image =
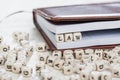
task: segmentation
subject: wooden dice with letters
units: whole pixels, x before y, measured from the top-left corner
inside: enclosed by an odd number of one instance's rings
[[[71,33],[66,33],[64,34],[65,36],[65,42],[69,42],[73,41],[73,34]]]
[[[120,64],[113,64],[115,65],[111,66],[112,72],[112,76],[116,78],[120,78]]]
[[[61,70],[64,64],[64,60],[60,59],[56,59],[54,62],[54,68],[58,70]]]
[[[80,32],[75,32],[74,31],[73,36],[74,41],[80,41],[82,38],[82,33]]]
[[[101,72],[101,80],[112,80],[112,73],[108,71],[105,71]]]
[[[9,61],[6,61],[4,66],[5,68],[5,70],[10,71],[12,71],[12,68],[14,63]]]
[[[90,80],[101,80],[101,73],[97,71],[92,71],[90,74]]]
[[[80,74],[80,79],[83,80],[89,80],[90,78],[90,76],[91,70],[87,69],[85,69],[81,71]]]
[[[34,50],[33,46],[28,45],[28,47],[27,45],[24,49],[26,52],[26,56],[31,56],[32,55]]]
[[[98,56],[93,54],[92,56],[91,54],[91,57],[90,62],[94,62],[100,59],[99,58]]]
[[[103,59],[103,49],[95,49],[95,55],[96,55],[100,58],[98,59]]]
[[[74,52],[75,58],[78,59],[82,59],[83,53],[84,55],[84,50],[82,49],[75,49]]]
[[[43,70],[45,67],[45,63],[41,61],[40,63],[39,60],[36,64],[36,70],[35,68],[36,72],[36,73],[40,73],[42,68]]]
[[[13,72],[19,74],[17,73],[21,73],[22,63],[18,62],[17,62],[13,64],[12,71]]]
[[[45,42],[39,42],[36,46],[36,50],[37,52],[41,52],[46,51],[47,47]]]
[[[64,50],[63,54],[63,58],[65,58],[66,55],[73,55],[73,50]]]
[[[18,40],[18,36],[22,34],[21,32],[14,32],[12,35],[14,40],[17,41]]]
[[[71,65],[65,64],[63,67],[63,74],[68,75],[74,74],[73,73],[73,66]]]
[[[64,42],[65,40],[64,39],[64,35],[62,34],[56,34],[56,42],[61,43],[59,42]]]
[[[108,60],[109,57],[108,56],[110,52],[110,50],[108,49],[106,49],[104,50],[102,56],[103,54],[103,59],[106,60]]]
[[[38,61],[40,61],[41,63],[41,61],[45,63],[47,62],[48,54],[48,52],[43,52],[45,53],[38,53]]]
[[[10,50],[10,46],[6,44],[2,44],[0,45],[1,49],[0,51],[3,52],[8,52]]]
[[[57,50],[56,50],[52,52],[52,56],[57,57],[55,58],[61,59],[62,57],[62,52]]]
[[[32,75],[32,68],[25,66],[23,66],[22,69],[22,76],[25,77],[31,77]]]
[[[101,71],[105,70],[105,63],[102,61],[97,61],[95,62],[96,66],[96,70],[98,71]]]
[[[74,69],[75,67],[75,72],[79,74],[80,74],[80,72],[84,69],[86,65],[81,63],[77,63],[76,65],[75,63]]]
[[[47,64],[50,66],[53,66],[56,59],[57,58],[53,56],[49,56],[47,60]]]

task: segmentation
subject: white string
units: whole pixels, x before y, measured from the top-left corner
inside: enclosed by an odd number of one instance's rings
[[[1,20],[0,19],[0,23],[1,23],[8,18],[14,15],[21,13],[33,13],[31,11],[27,11],[21,10],[22,11],[17,11],[10,14],[6,16]]]

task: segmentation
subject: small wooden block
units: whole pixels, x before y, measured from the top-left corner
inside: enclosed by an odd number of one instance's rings
[[[66,33],[64,34],[65,36],[65,42],[69,42],[73,41],[73,34],[71,33]]]
[[[80,74],[80,72],[84,69],[86,65],[84,64],[77,63],[74,67],[75,68],[75,72],[79,74]]]
[[[21,32],[14,32],[12,35],[14,40],[17,41],[18,40],[18,36],[22,34]]]
[[[71,65],[64,65],[63,68],[63,73],[66,75],[71,75],[73,72],[73,66]]]
[[[64,60],[58,59],[56,59],[54,63],[54,68],[58,70],[61,70],[64,64]]]
[[[57,58],[53,56],[49,56],[47,60],[47,64],[50,66],[53,66],[56,59]]]
[[[97,71],[92,71],[94,72],[91,72],[90,76],[90,80],[101,80],[101,73]]]
[[[36,50],[37,52],[41,52],[46,51],[47,47],[45,42],[39,42],[36,46]]]
[[[47,62],[48,54],[46,53],[39,53],[38,56],[38,61],[40,61],[41,63],[41,61],[45,63]]]
[[[12,62],[10,62],[6,61],[4,67],[5,65],[5,70],[10,71],[12,71],[12,68],[14,63]]]
[[[25,66],[23,67],[22,68],[22,73],[23,77],[31,77],[32,75],[32,68]]]
[[[101,49],[96,49],[95,51],[95,55],[96,55],[100,58],[98,59],[103,59],[103,50]]]
[[[81,71],[80,76],[81,80],[89,80],[91,71],[87,70],[89,69],[85,69]]]
[[[74,41],[80,41],[82,39],[82,35],[81,32],[74,32],[73,34],[74,36],[73,37]]]
[[[84,54],[84,50],[82,49],[76,49],[74,52],[75,58],[78,59],[82,59],[82,55]]]
[[[61,59],[62,57],[62,53],[63,52],[59,51],[56,50],[52,52],[52,56],[57,57],[55,58]]]
[[[112,73],[108,71],[103,71],[101,74],[101,80],[112,80]]]
[[[36,69],[35,69],[37,73],[41,72],[42,71],[40,70],[45,68],[45,63],[43,62],[37,62],[36,67]]]
[[[71,50],[64,50],[63,55],[63,59],[65,56],[66,55],[73,55],[73,51]]]
[[[21,73],[22,63],[18,62],[20,63],[16,62],[18,63],[14,63],[12,68],[12,72],[16,73],[18,73],[16,74]]]
[[[102,56],[103,54],[103,59],[106,60],[110,59],[109,58],[108,56],[110,52],[110,50],[108,49],[106,49],[104,50]]]
[[[97,71],[101,71],[105,70],[105,65],[103,61],[97,61],[95,62]]]
[[[2,44],[1,47],[1,52],[8,52],[10,50],[10,46],[5,44]]]
[[[59,42],[64,42],[64,35],[62,34],[56,34],[56,40],[59,44]]]

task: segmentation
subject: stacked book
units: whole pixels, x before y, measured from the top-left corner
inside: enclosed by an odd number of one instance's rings
[[[33,12],[33,16],[34,22],[37,28],[40,32],[47,43],[51,50],[57,50],[72,49],[88,47],[99,48],[111,48],[115,46],[116,45],[120,44],[120,2],[110,2],[112,3],[107,3],[91,4],[77,5],[67,6],[51,7],[34,9]]]

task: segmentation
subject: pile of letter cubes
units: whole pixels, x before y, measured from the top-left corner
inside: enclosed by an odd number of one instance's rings
[[[29,43],[29,34],[27,33],[26,33],[17,32],[13,33],[13,38],[14,40],[18,45],[12,49],[11,48],[12,45],[8,45],[3,43],[4,39],[1,35],[0,38],[0,66],[4,66],[5,71],[1,70],[0,71],[0,80],[12,80],[12,78],[10,75],[6,74],[6,71],[8,71],[12,72],[16,74],[22,74],[23,77],[31,77],[33,73],[33,68],[27,66],[27,62],[28,62],[33,53],[36,53],[37,57],[35,68],[35,71],[38,76],[40,76],[41,79],[39,80],[54,80],[54,76],[53,76],[49,73],[44,73],[44,71],[46,67],[46,65],[52,67],[59,72],[61,72],[66,76],[70,76],[69,79],[70,80],[112,80],[113,76],[115,78],[120,78],[120,46],[116,46],[115,48],[111,49],[93,49],[95,50],[88,48],[90,49],[77,49],[73,51],[71,50],[65,50],[64,52],[58,51],[57,50],[52,52],[48,51],[47,48],[46,44],[43,42],[41,42],[37,43],[35,48],[31,45]]]

